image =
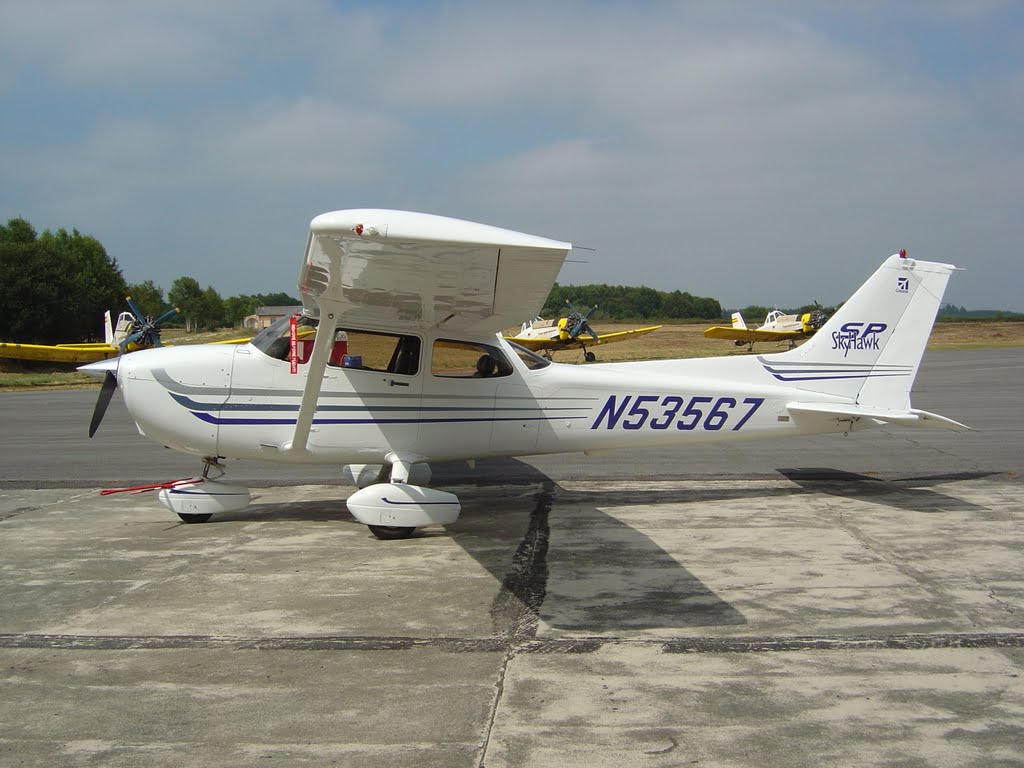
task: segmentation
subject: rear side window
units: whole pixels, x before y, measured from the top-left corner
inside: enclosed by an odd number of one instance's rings
[[[507,376],[512,373],[512,366],[501,350],[494,346],[478,343],[440,339],[434,342],[431,360],[431,371],[434,376],[445,378],[491,378]]]

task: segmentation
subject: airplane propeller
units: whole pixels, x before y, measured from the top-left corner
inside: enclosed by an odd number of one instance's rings
[[[88,433],[90,438],[94,436],[105,415],[114,392],[117,388],[117,378],[116,371],[119,367],[121,356],[127,351],[130,344],[135,343],[141,346],[162,346],[160,335],[160,326],[178,313],[178,308],[173,308],[155,318],[144,315],[138,306],[130,297],[125,297],[135,319],[131,331],[119,345],[118,357],[112,361],[104,361],[93,365],[104,366],[105,374],[91,420]],[[111,363],[115,364],[113,370],[109,367]]]
[[[131,333],[119,344],[122,354],[131,343],[137,343],[141,346],[162,346],[160,335],[160,326],[165,322],[175,316],[178,312],[178,308],[172,308],[155,319],[142,313],[131,297],[127,297],[127,302],[135,318]]]
[[[829,316],[825,311],[819,308],[812,311],[810,314],[808,325],[815,330],[820,329],[825,323],[828,320]]]
[[[117,380],[115,375],[112,371],[107,370],[104,377],[99,396],[96,403],[90,424],[88,434],[91,439],[94,435],[105,414],[113,395],[117,387]]]
[[[570,309],[570,313],[566,323],[570,338],[575,339],[584,331],[590,335],[596,342],[599,338],[597,333],[588,325],[588,319],[598,307],[597,303],[588,309],[585,314],[578,312],[570,300],[565,300]]]

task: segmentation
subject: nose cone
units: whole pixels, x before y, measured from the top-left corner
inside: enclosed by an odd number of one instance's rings
[[[116,357],[76,367],[78,371],[85,373],[99,380],[103,380],[107,372],[116,374],[119,362],[119,358]]]

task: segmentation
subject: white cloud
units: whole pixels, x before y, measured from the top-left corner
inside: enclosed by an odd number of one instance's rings
[[[4,10],[4,23],[0,28],[0,43],[8,56],[73,86],[106,89],[128,86],[156,88],[168,82],[196,81],[221,75],[249,57],[280,52],[283,33],[299,34],[309,21],[330,12],[329,2],[297,4],[258,0],[220,0],[210,3],[187,0],[88,0],[56,3],[31,0],[7,0]]]
[[[47,214],[37,225],[90,227],[91,220],[127,238],[117,221],[146,222],[153,251],[174,246],[188,258],[212,244],[219,261],[196,265],[238,280],[230,261],[264,247],[290,254],[302,245],[285,238],[322,210],[342,206],[394,205],[470,217],[597,246],[593,265],[565,280],[644,283],[714,295],[727,302],[804,302],[810,292],[826,301],[820,281],[845,292],[887,253],[904,245],[919,255],[955,261],[973,246],[972,259],[995,265],[1017,230],[1024,74],[950,76],[929,70],[927,55],[917,55],[912,11],[879,3],[805,4],[691,3],[415,4],[390,7],[234,0],[215,4],[112,1],[67,3],[57,15],[45,3],[9,2],[0,34],[0,72],[17,72],[21,88],[0,76],[0,88],[33,96],[15,107],[19,139],[0,125],[0,161],[5,169],[2,209]],[[936,6],[928,21],[953,41],[964,24],[975,37],[1002,12],[998,2],[977,11],[953,0]],[[286,259],[249,291],[292,284],[293,264]],[[865,31],[891,27],[909,47],[887,52]],[[984,268],[954,282],[973,292],[977,306],[988,293]],[[999,272],[1022,269],[1004,257]],[[824,276],[809,267],[829,263]]]
[[[395,118],[362,110],[352,105],[340,105],[329,101],[304,98],[293,102],[261,104],[241,114],[221,115],[200,130],[195,149],[209,166],[234,179],[241,180],[251,179],[266,184],[323,183],[343,179],[348,183],[363,183],[385,170],[386,158],[393,154],[395,145],[403,141],[407,129]]]

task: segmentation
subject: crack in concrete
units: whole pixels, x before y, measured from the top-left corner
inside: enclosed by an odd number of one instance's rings
[[[520,654],[575,654],[596,652],[607,646],[660,646],[665,653],[768,653],[798,650],[841,650],[874,649],[914,650],[944,648],[1024,648],[1024,632],[948,632],[934,633],[882,635],[740,636],[729,637],[693,636],[670,638],[636,638],[612,636],[593,636],[538,638],[511,643],[506,635],[482,637],[294,636],[260,637],[203,635],[101,635],[22,633],[0,633],[0,649],[44,649],[77,651],[162,650],[344,651],[401,651],[431,649],[454,653],[506,652],[510,660]]]
[[[513,557],[512,567],[503,579],[502,586],[492,603],[490,612],[494,629],[506,642],[504,658],[495,683],[495,692],[480,745],[478,768],[484,768],[495,723],[503,696],[508,669],[521,643],[535,640],[541,607],[546,594],[549,571],[547,561],[550,536],[549,516],[554,500],[554,484],[547,481],[537,493],[527,529]]]

